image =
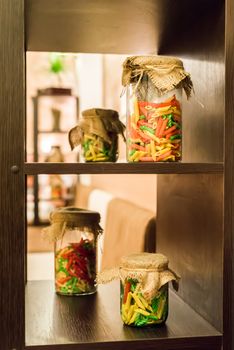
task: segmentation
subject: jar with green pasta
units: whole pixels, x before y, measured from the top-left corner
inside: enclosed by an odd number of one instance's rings
[[[75,296],[92,294],[96,292],[96,278],[97,256],[97,235],[103,231],[99,225],[100,215],[98,212],[71,207],[65,207],[57,209],[51,213],[50,217],[51,225],[43,231],[50,241],[54,241],[55,252],[55,287],[56,293],[69,296]]]
[[[81,144],[83,156],[85,162],[116,162],[118,158],[118,134],[121,134],[125,141],[124,133],[125,125],[119,120],[119,116],[116,111],[107,109],[89,109],[82,112],[82,119],[79,121],[77,126],[70,130],[69,135],[69,141],[72,149]]]
[[[175,273],[168,269],[168,258],[162,254],[144,253],[139,254],[133,254],[122,258],[120,266],[120,282],[121,290],[120,294],[121,316],[123,323],[130,326],[143,327],[143,326],[156,325],[165,323],[168,315],[168,283],[171,281],[178,282],[178,277]]]

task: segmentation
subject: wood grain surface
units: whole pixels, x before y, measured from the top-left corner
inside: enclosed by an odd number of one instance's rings
[[[143,162],[139,163],[24,163],[24,170],[25,174],[29,175],[42,174],[70,174],[74,173],[81,174],[164,174],[173,173],[177,174],[192,173],[223,173],[223,163],[176,163],[152,163]]]
[[[234,12],[234,3],[232,0],[227,0],[226,4],[226,65],[225,88],[226,93],[225,108],[225,168],[224,177],[225,181],[224,190],[224,207],[225,205],[224,215],[224,293],[225,298],[223,304],[224,324],[224,350],[234,350],[234,337],[233,333],[234,323],[234,200],[233,202],[234,194],[234,124],[234,22],[233,18]]]
[[[1,225],[0,234],[0,274],[1,278],[0,283],[0,332],[1,336],[0,345],[0,350],[8,350],[15,349],[20,350],[24,348],[24,237],[24,176],[23,172],[24,152],[24,102],[25,98],[24,87],[24,0],[18,0],[6,1],[0,0],[0,47],[1,51],[0,66],[0,118],[1,122],[0,133],[0,167],[1,171],[0,188],[0,221]]]
[[[127,0],[112,0],[111,2],[108,0],[65,0],[27,0],[26,5],[27,27],[27,50],[32,51],[47,51],[95,53],[149,53],[156,52],[157,41],[160,30],[160,9],[158,5],[158,1],[150,0]],[[57,28],[64,28],[59,32]]]
[[[169,23],[165,22],[165,29],[162,31],[161,42],[159,46],[159,53],[165,55],[170,55],[180,57],[184,64],[185,70],[190,73],[194,88],[194,92],[188,101],[184,95],[182,106],[183,111],[182,115],[183,125],[183,161],[188,162],[222,162],[224,158],[224,111],[225,95],[224,82],[225,67],[224,56],[225,52],[224,48],[225,38],[225,1],[221,0],[207,1],[192,1],[180,0],[168,4],[167,10]],[[170,27],[174,28],[173,32]]]
[[[171,268],[175,270],[181,277],[179,295],[193,308],[222,332],[222,314],[223,297],[225,303],[225,293],[222,288],[223,278],[223,254],[222,250],[223,244],[223,175],[214,175],[192,174],[190,175],[162,175],[158,176],[158,190],[157,233],[157,251],[162,253],[168,256]]]
[[[222,295],[223,248],[224,235],[229,235],[227,227],[224,232],[223,217],[225,213],[223,198],[224,179],[222,175],[197,175],[174,175],[158,176],[158,198],[157,247],[168,255],[173,267],[182,275],[180,294],[189,305],[196,304],[196,310],[220,330],[222,330],[223,320],[226,316],[222,311],[222,307],[226,302],[225,291]],[[189,101],[183,100],[183,160],[198,162],[220,162],[227,158],[224,149],[225,108],[225,51],[224,47],[225,39],[225,1],[220,0],[199,2],[188,2],[182,0],[178,3],[185,5],[180,7],[175,3],[168,9],[174,13],[170,24],[175,27],[174,31],[170,30],[169,25],[162,35],[159,50],[159,54],[179,56],[183,61],[185,68],[191,75],[194,85],[195,93]],[[178,26],[172,21],[176,17]],[[232,142],[230,136],[228,143]]]
[[[132,327],[123,326],[120,316],[119,309],[119,282],[117,281],[99,287],[98,292],[93,296],[70,297],[59,296],[54,293],[54,286],[52,281],[36,282],[28,282],[26,289],[26,349],[42,349],[46,345],[56,345],[55,349],[73,349],[124,349],[128,348],[132,350],[155,349],[180,349],[195,348],[200,350],[203,347],[209,349],[218,349],[221,343],[222,337],[213,327],[196,313],[177,296],[171,292],[170,299],[169,317],[165,326],[159,327],[151,327],[139,329]],[[66,348],[63,344],[67,344]]]

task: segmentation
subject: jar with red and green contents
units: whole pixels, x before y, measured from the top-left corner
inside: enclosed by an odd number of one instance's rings
[[[179,277],[175,273],[168,269],[168,258],[162,254],[146,253],[140,253],[138,254],[132,254],[121,259],[120,270],[120,293],[121,317],[124,324],[131,326],[141,327],[145,326],[162,324],[165,323],[168,315],[168,298],[168,284],[170,281],[174,281],[174,286],[178,286]]]
[[[67,295],[84,295],[96,293],[96,277],[97,255],[97,235],[103,231],[99,225],[100,219],[100,214],[97,212],[71,207],[57,209],[51,215],[51,225],[46,233],[53,237],[55,244],[55,289],[58,294]]]
[[[130,162],[174,162],[181,161],[182,157],[182,91],[184,91],[189,98],[192,88],[192,82],[189,75],[184,69],[182,61],[174,57],[156,56],[137,56],[127,58],[123,65],[123,71],[122,82],[127,91],[127,160]]]

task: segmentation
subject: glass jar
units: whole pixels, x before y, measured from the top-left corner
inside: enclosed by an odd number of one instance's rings
[[[82,118],[76,127],[70,130],[69,135],[69,141],[72,149],[81,143],[83,156],[85,162],[116,162],[118,158],[118,134],[121,134],[125,140],[123,132],[125,127],[119,119],[119,116],[117,112],[113,110],[103,109],[90,109],[82,112]]]
[[[145,253],[141,253],[139,254],[134,254],[121,258],[120,275],[120,293],[121,317],[124,324],[139,327],[161,324],[165,323],[168,315],[168,281],[178,281],[178,276],[170,270],[168,270],[168,260],[163,254]]]
[[[124,62],[123,79],[123,85],[127,87],[127,161],[132,162],[174,162],[181,161],[182,157],[182,90],[184,89],[187,95],[190,96],[192,84],[189,74],[185,72],[181,61],[175,58],[159,56],[138,56],[129,58]]]
[[[51,213],[51,225],[47,230],[47,235],[55,241],[55,289],[57,293],[65,295],[84,295],[96,293],[96,277],[97,255],[97,235],[103,231],[99,225],[100,214],[96,212],[87,210],[70,207],[64,208],[60,208]]]

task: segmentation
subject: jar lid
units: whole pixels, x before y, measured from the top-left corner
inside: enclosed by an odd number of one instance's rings
[[[85,117],[96,117],[112,119],[114,120],[119,119],[119,115],[117,111],[109,109],[93,108],[94,109],[89,109],[82,111],[82,116]]]
[[[51,213],[50,218],[51,223],[57,223],[64,222],[72,224],[78,224],[79,226],[83,225],[98,224],[100,221],[100,214],[97,212],[79,208],[73,207],[62,207],[57,209]]]
[[[82,143],[84,138],[84,134],[92,134],[102,138],[102,139],[110,144],[112,143],[113,134],[118,135],[116,134],[121,134],[125,141],[124,131],[125,127],[123,123],[119,119],[119,115],[117,111],[109,109],[94,108],[92,109],[87,109],[82,112],[82,118],[78,122],[77,126],[73,128],[69,131],[69,142],[72,149]]]
[[[183,62],[179,59],[175,57],[161,56],[153,55],[155,56],[137,56],[127,57],[123,64],[122,83],[124,87],[131,83],[135,83],[137,88],[144,75],[148,76],[158,93],[162,95],[178,87],[182,87],[186,93],[187,97],[190,97],[193,88],[193,84],[189,73],[186,72],[183,65]]]
[[[143,252],[145,253],[137,253],[122,257],[121,259],[120,268],[125,268],[134,270],[135,269],[143,269],[148,270],[163,271],[168,269],[168,263],[169,263],[168,259],[165,255],[158,253],[149,253]]]
[[[103,232],[103,231],[99,224],[100,220],[100,214],[97,212],[79,208],[73,207],[62,207],[57,209],[50,214],[50,219],[51,225],[43,229],[43,236],[51,242],[55,242],[63,237],[67,228],[73,228],[77,227],[81,228],[86,227],[91,228],[93,232],[97,236]]]

